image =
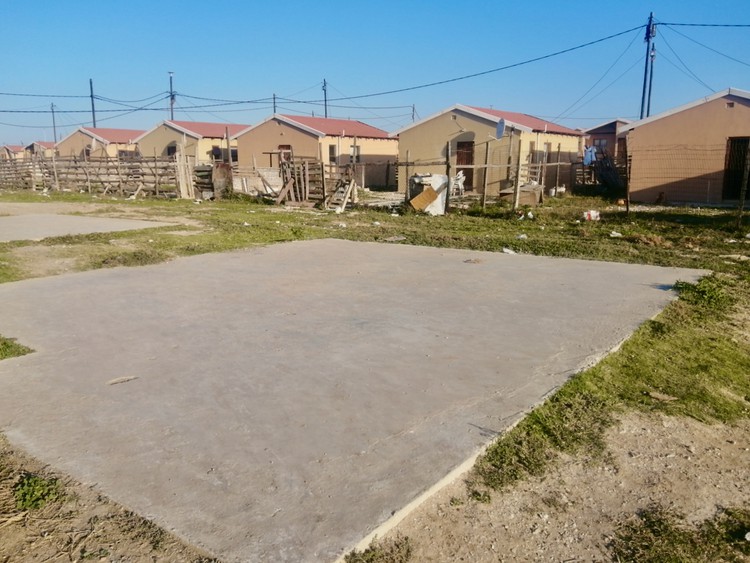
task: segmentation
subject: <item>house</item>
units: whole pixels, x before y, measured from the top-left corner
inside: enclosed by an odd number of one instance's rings
[[[135,139],[144,132],[140,130],[105,128],[80,127],[56,144],[57,154],[63,158],[69,157],[84,158],[130,158],[138,155]]]
[[[513,186],[517,179],[521,183],[532,179],[532,166],[550,162],[571,162],[577,160],[582,148],[583,133],[527,114],[456,104],[440,112],[409,125],[395,132],[399,139],[399,162],[408,164],[399,171],[398,191],[405,192],[409,175],[431,173],[445,174],[447,145],[450,149],[451,174],[462,171],[465,177],[464,186],[466,190],[482,191],[485,185],[485,173],[487,194],[497,195],[501,190]],[[498,124],[502,121],[505,125],[502,137],[496,138]],[[483,166],[486,160],[491,167],[475,169],[476,165]]]
[[[208,164],[218,161],[225,162],[229,160],[229,149],[231,148],[231,162],[238,162],[237,142],[231,138],[239,132],[246,129],[249,125],[205,122],[166,120],[144,133],[136,139],[141,154],[146,157],[172,157],[177,154],[178,146],[182,148],[182,152],[197,164]]]
[[[23,159],[24,153],[24,147],[21,145],[3,145],[0,149],[0,160],[8,160],[17,161]]]
[[[25,158],[30,159],[37,158],[50,159],[56,154],[55,147],[55,143],[46,141],[35,141],[28,145],[24,148]]]
[[[588,136],[587,145],[595,147],[598,154],[606,154],[616,160],[626,159],[626,151],[625,138],[624,134],[618,134],[618,128],[628,124],[632,121],[626,119],[618,118],[614,120],[599,124],[583,131]]]
[[[750,92],[730,88],[706,97],[636,122],[620,126],[617,133],[625,135],[630,166],[629,182],[630,196],[633,201],[714,204],[738,200],[750,141]]]
[[[280,159],[297,158],[315,159],[324,162],[329,170],[351,164],[355,166],[354,178],[364,186],[388,186],[394,182],[395,170],[390,164],[395,163],[398,153],[398,140],[390,137],[387,132],[357,120],[291,115],[274,114],[255,126],[247,128],[236,135],[239,152],[239,162],[241,166],[278,167]]]

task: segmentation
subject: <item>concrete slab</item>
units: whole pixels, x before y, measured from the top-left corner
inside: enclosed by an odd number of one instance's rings
[[[395,245],[321,240],[279,245],[226,254],[198,256],[142,268],[102,270],[0,285],[0,332],[34,348],[37,353],[0,362],[0,427],[14,444],[228,561],[331,561],[477,450],[580,368],[612,348],[675,297],[669,289],[676,279],[697,280],[700,271]]]
[[[0,242],[6,242],[18,240],[41,240],[49,237],[133,230],[175,225],[175,223],[169,223],[140,220],[54,214],[21,214],[23,215],[0,216]]]

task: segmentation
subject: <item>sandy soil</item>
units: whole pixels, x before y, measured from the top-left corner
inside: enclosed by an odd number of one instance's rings
[[[605,460],[593,461],[582,458],[563,458],[556,468],[543,478],[528,480],[503,493],[493,493],[491,503],[485,504],[468,500],[464,481],[455,481],[423,504],[385,537],[409,536],[414,549],[413,561],[468,561],[475,562],[508,561],[612,561],[608,545],[619,523],[633,517],[640,510],[656,504],[675,509],[684,514],[689,522],[699,522],[714,515],[718,508],[749,506],[750,499],[750,421],[736,426],[708,425],[689,419],[629,413],[610,431],[607,439],[609,453]]]

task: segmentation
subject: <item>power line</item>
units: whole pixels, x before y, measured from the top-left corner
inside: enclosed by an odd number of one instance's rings
[[[496,68],[466,75],[419,85],[386,91],[342,98],[329,99],[328,101],[338,101],[358,99],[373,97],[416,90],[449,83],[460,81],[485,75],[522,66],[578,50],[593,45],[600,43],[645,27],[643,24],[624,31],[620,32],[595,40],[541,56]]]
[[[663,22],[659,22],[661,25],[672,26],[700,27],[708,27],[731,28],[750,28],[750,24],[720,24],[698,23],[685,23]]]
[[[704,44],[673,28],[668,24],[660,24],[671,31],[708,50],[713,52],[728,59],[743,65],[750,67],[750,63],[741,60],[726,54]]]
[[[571,104],[556,117],[551,121],[555,122],[557,119],[566,117],[567,112],[573,108],[599,84],[624,56],[632,46],[635,41],[640,35],[636,33],[623,51],[611,65],[607,69],[597,81],[589,88],[575,101]]]
[[[54,95],[40,94],[20,93],[16,93],[0,92],[0,96],[30,97],[56,98],[89,98],[89,95]]]
[[[664,43],[672,53],[682,65],[689,75],[697,82],[713,93],[714,89],[708,85],[695,74],[686,64],[676,51],[675,51],[667,40],[665,36],[662,35],[662,39]]]

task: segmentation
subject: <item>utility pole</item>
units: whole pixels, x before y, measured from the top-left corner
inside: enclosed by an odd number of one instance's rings
[[[324,117],[327,118],[328,116],[328,111],[327,90],[327,83],[326,79],[324,79],[322,88],[324,95]]]
[[[91,105],[92,117],[93,127],[96,128],[96,124],[95,107],[94,98],[93,83],[92,79],[89,80],[90,86],[90,93]]]
[[[645,42],[647,43],[644,73],[642,95],[640,114],[640,119],[643,119],[645,115],[646,100],[648,81],[650,67],[652,40],[655,35],[656,30],[655,25],[653,22],[653,13],[651,11],[646,28]]]
[[[55,114],[55,108],[54,104],[51,104],[52,119],[53,125],[53,138],[55,143],[57,143],[56,123]]]
[[[414,103],[412,106],[412,122],[415,122],[416,116],[416,111]]]
[[[274,92],[273,97],[273,113],[276,114],[277,110],[276,99],[276,95]]]
[[[653,74],[653,70],[656,53],[655,48],[655,44],[652,44],[650,55],[650,67],[649,76],[648,95],[647,104],[646,117],[650,117],[651,100],[652,90]]]
[[[173,88],[173,72],[169,70],[169,84],[170,106],[170,120],[174,120],[174,114],[175,94]]]

